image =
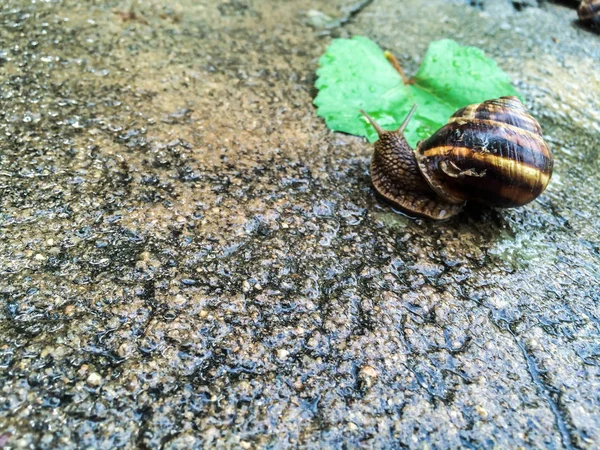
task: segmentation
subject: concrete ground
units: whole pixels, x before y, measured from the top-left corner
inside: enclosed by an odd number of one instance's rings
[[[3,0],[0,17],[0,447],[16,448],[318,448],[514,448],[591,449],[600,447],[600,160],[600,36],[579,24],[571,2],[373,0],[364,4],[349,0],[320,1],[212,0],[149,1]],[[511,77],[539,122],[555,155],[555,172],[548,190],[535,202],[520,209],[495,211],[473,207],[445,224],[404,217],[376,199],[367,176],[371,147],[362,139],[328,131],[312,105],[317,60],[333,37],[364,35],[396,54],[407,73],[414,73],[430,41],[446,37],[484,49]]]

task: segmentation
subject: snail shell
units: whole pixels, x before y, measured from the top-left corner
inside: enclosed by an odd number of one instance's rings
[[[600,0],[582,0],[578,8],[578,17],[582,22],[591,23],[596,26],[600,26]]]
[[[379,138],[375,145],[371,166],[371,177],[374,186],[379,195],[409,214],[440,220],[449,218],[461,211],[466,201],[473,201],[495,207],[507,207],[520,206],[530,202],[542,193],[550,180],[553,164],[552,155],[542,136],[540,124],[530,115],[517,97],[503,97],[464,107],[457,111],[444,126],[427,139],[418,143],[417,149],[414,153],[403,137],[403,131],[414,112],[414,108],[397,131],[383,131],[368,114],[363,113],[378,132]]]
[[[415,155],[422,174],[439,196],[451,203],[473,201],[495,207],[512,207],[525,205],[540,195],[545,189],[550,179],[553,166],[553,159],[549,149],[542,136],[540,125],[529,113],[517,97],[502,97],[465,107],[457,111],[444,126],[427,139],[419,143]]]

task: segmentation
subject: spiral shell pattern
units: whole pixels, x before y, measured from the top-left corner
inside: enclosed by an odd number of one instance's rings
[[[511,207],[524,205],[532,201],[544,191],[551,177],[554,159],[542,136],[540,124],[530,115],[517,97],[503,97],[467,106],[457,111],[446,124],[429,138],[419,143],[415,155],[422,174],[438,195],[448,202],[457,203],[472,201],[495,207]]]

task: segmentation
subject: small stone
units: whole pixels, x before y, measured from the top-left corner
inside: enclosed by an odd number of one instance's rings
[[[178,294],[174,296],[173,303],[174,304],[178,306],[182,306],[186,304],[187,300],[186,299],[183,295],[179,294]]]
[[[378,376],[378,373],[375,368],[372,367],[367,365],[363,367],[360,371],[360,373],[366,386],[370,388],[371,387],[373,386]]]
[[[46,446],[50,446],[54,438],[55,437],[51,434],[53,433],[44,433],[44,434],[39,442],[43,444]]]
[[[83,364],[79,369],[77,373],[78,373],[78,375],[82,377],[87,373],[88,369],[89,368],[87,364]]]
[[[287,359],[288,355],[289,357],[289,353],[287,350],[283,349],[279,349],[277,352],[277,355],[279,359]]]
[[[102,381],[102,378],[98,373],[94,372],[87,377],[86,382],[88,385],[93,386],[95,387],[100,385]]]
[[[132,354],[133,352],[133,347],[129,342],[125,342],[121,344],[117,350],[117,352],[118,356],[122,358],[126,358]]]
[[[313,28],[318,29],[323,29],[330,25],[333,21],[333,18],[318,10],[312,9],[306,12],[305,23]]]
[[[244,280],[242,284],[242,288],[243,292],[247,292],[250,291],[251,287],[249,282],[246,280]]]
[[[240,446],[244,449],[246,450],[251,448],[252,447],[251,443],[250,443],[246,441],[240,441]]]
[[[361,370],[361,373],[367,376],[372,378],[376,378],[378,377],[378,373],[376,369],[372,367],[367,365],[368,366],[364,366]]]
[[[475,408],[478,414],[484,419],[488,418],[488,414],[487,410],[480,405],[476,405]]]

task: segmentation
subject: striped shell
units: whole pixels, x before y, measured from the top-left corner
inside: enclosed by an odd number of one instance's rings
[[[431,186],[441,198],[452,203],[461,203],[465,201],[473,201],[495,207],[511,207],[524,205],[532,201],[544,191],[550,179],[553,166],[553,157],[542,136],[540,124],[531,116],[517,97],[503,97],[478,104],[470,105],[457,111],[444,126],[427,139],[419,143],[415,154],[420,171]]]
[[[600,0],[582,0],[578,8],[578,13],[579,19],[583,22],[588,22],[600,27]]]

